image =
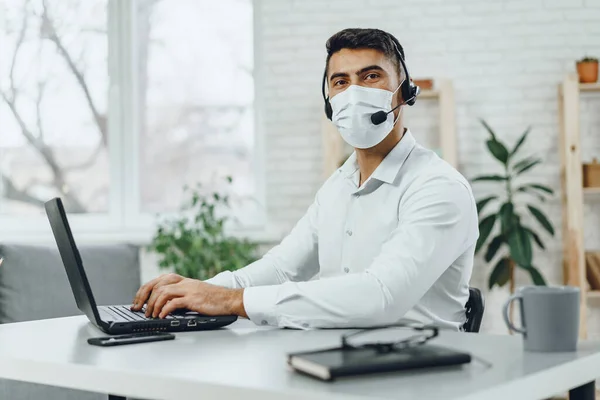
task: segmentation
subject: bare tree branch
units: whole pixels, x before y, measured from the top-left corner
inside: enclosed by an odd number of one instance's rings
[[[106,36],[108,32],[106,29],[94,28],[83,28],[81,31],[82,33],[86,33],[97,34],[102,36]]]
[[[82,163],[74,165],[64,166],[62,169],[64,173],[68,172],[78,170],[86,169],[90,167],[94,164],[97,159],[97,158],[104,148],[103,144],[99,142],[99,144],[94,151],[88,160],[87,160]]]
[[[3,194],[5,198],[34,205],[40,207],[44,206],[44,201],[32,195],[26,190],[22,190],[18,189],[11,179],[1,173],[1,178],[3,190]]]
[[[105,146],[108,142],[107,127],[107,120],[106,115],[99,112],[93,100],[88,86],[84,76],[75,63],[73,59],[63,44],[48,13],[48,12],[45,0],[43,3],[42,26],[44,31],[47,35],[47,38],[55,44],[59,53],[63,58],[76,79],[83,92],[91,112],[101,135],[102,142]]]
[[[24,33],[26,30],[28,19],[24,17],[18,39],[15,46],[11,63],[10,81],[11,93],[9,95],[4,92],[0,92],[1,96],[5,101],[18,124],[25,139],[33,146],[46,162],[51,170],[54,177],[53,181],[57,189],[63,193],[66,201],[70,204],[72,210],[80,212],[85,210],[75,195],[66,192],[67,185],[63,174],[55,159],[53,152],[39,137],[36,137],[28,127],[18,110],[17,111],[16,100],[18,93],[15,85],[13,73],[18,55],[24,41]],[[6,187],[7,192],[10,191],[11,195],[20,199],[34,204],[39,205],[39,198],[37,200],[26,192],[21,191],[15,186],[11,180],[7,178],[2,180]]]
[[[24,41],[28,25],[28,21],[27,8],[29,2],[27,0],[23,6],[23,19],[15,47],[11,63],[9,74],[9,79],[12,99],[14,100],[15,96],[14,75],[14,71],[20,49]]]
[[[38,82],[38,90],[36,99],[35,103],[36,107],[36,123],[38,131],[38,137],[40,142],[44,142],[44,135],[45,137],[43,125],[41,118],[41,106],[45,92],[46,82]]]
[[[0,94],[10,109],[20,128],[23,135],[26,139],[37,151],[47,163],[53,175],[54,186],[64,195],[65,201],[69,203],[71,211],[76,212],[84,212],[85,208],[76,196],[67,190],[68,186],[63,173],[55,158],[54,152],[43,142],[33,134],[26,124],[16,107],[14,100],[10,99],[4,92],[0,92]]]

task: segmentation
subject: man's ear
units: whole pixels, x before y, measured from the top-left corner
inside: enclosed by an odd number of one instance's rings
[[[396,93],[396,98],[397,102],[396,105],[401,104],[404,100],[402,96],[402,92],[401,88],[399,88]]]

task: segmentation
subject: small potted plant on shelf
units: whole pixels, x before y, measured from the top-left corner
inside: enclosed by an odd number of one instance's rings
[[[479,227],[480,235],[476,245],[476,253],[483,249],[487,241],[484,260],[489,263],[495,263],[488,281],[489,290],[496,285],[501,287],[509,283],[511,293],[514,292],[514,271],[516,266],[528,273],[534,285],[546,285],[545,279],[534,265],[532,248],[534,243],[541,249],[545,248],[540,236],[534,227],[526,225],[522,218],[524,212],[528,212],[549,235],[554,235],[554,228],[542,211],[527,200],[535,199],[540,202],[546,201],[546,196],[554,194],[551,188],[538,183],[522,181],[524,174],[543,161],[536,157],[520,157],[519,150],[525,141],[530,130],[526,129],[511,151],[500,141],[487,123],[482,120],[483,125],[490,136],[486,143],[490,153],[503,166],[503,173],[495,175],[484,175],[474,178],[472,182],[484,181],[497,183],[501,189],[502,195],[492,195],[478,200],[476,206],[480,219]],[[497,209],[484,215],[484,211],[490,204],[497,204]],[[499,231],[487,242],[495,228],[499,224]]]
[[[598,78],[598,58],[590,57],[585,57],[577,62],[576,65],[577,71],[579,78],[580,83],[595,83]]]

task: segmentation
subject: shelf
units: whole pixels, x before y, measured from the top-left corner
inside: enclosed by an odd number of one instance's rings
[[[435,90],[422,90],[419,94],[417,98],[427,99],[432,98],[438,98],[440,94],[440,92],[439,91],[434,89]]]
[[[600,290],[591,290],[587,292],[587,296],[589,300],[589,298],[600,299]]]
[[[579,83],[579,90],[582,91],[588,92],[599,91],[600,93],[600,83],[598,82],[594,83]]]
[[[600,195],[600,187],[584,187],[583,190],[584,195]]]

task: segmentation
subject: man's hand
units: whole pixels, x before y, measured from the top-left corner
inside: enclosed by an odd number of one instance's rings
[[[149,299],[153,291],[161,287],[166,285],[178,283],[184,279],[184,277],[177,274],[172,273],[162,275],[148,282],[142,286],[140,288],[134,297],[133,304],[131,308],[133,311],[137,311],[141,310],[143,306]],[[148,311],[145,315],[149,316]]]
[[[243,303],[243,289],[229,289],[213,285],[197,280],[182,277],[178,275],[171,276],[167,275],[156,279],[143,286],[138,293],[142,292],[141,296],[136,295],[135,304],[143,298],[147,298],[146,316],[158,317],[163,318],[177,309],[185,308],[206,315],[237,315],[247,318]],[[148,297],[148,287],[150,292]]]

